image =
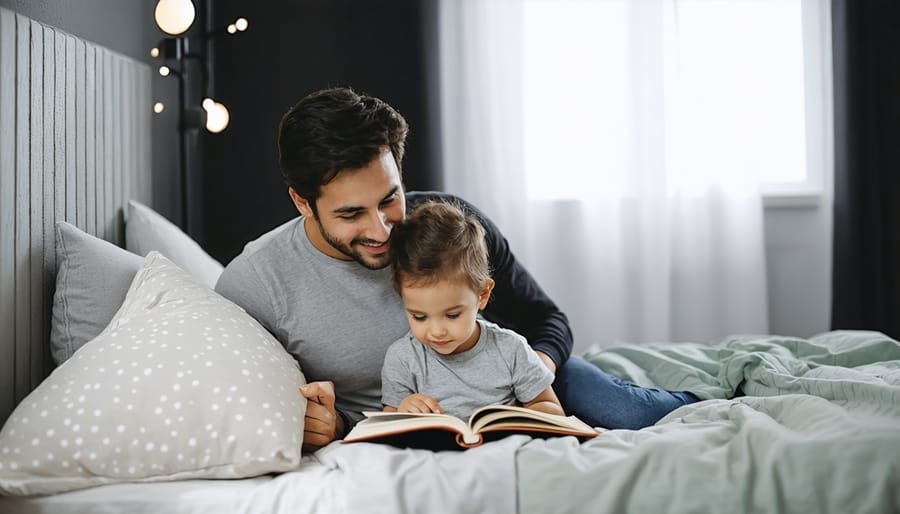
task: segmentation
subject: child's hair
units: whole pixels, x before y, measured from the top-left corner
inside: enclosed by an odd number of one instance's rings
[[[480,292],[490,278],[490,274],[484,228],[476,218],[457,205],[445,202],[429,201],[418,206],[401,222],[393,227],[390,248],[390,262],[393,272],[393,285],[399,293],[402,285],[427,286],[442,280],[452,280],[465,279],[475,292]]]

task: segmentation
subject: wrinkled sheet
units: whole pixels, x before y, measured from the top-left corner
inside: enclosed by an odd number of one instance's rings
[[[638,431],[612,430],[582,444],[570,438],[530,442],[519,451],[517,461],[520,513],[563,512],[727,512],[870,513],[900,512],[900,343],[876,332],[830,332],[807,340],[766,336],[732,337],[715,346],[684,343],[629,345],[589,353],[584,357],[617,376],[648,386],[690,390],[707,400],[675,410],[652,427]]]
[[[159,483],[110,485],[50,496],[31,498],[0,498],[0,512],[7,514],[51,513],[55,514],[112,513],[222,514],[387,513],[453,512],[458,513],[511,512],[516,511],[515,451],[529,439],[524,436],[514,436],[463,452],[433,452],[421,450],[402,450],[387,446],[367,443],[344,444],[334,443],[303,459],[298,470],[278,475],[239,480],[196,480]]]
[[[706,401],[676,409],[654,426],[637,431],[612,430],[581,444],[572,436],[538,441],[519,435],[459,453],[404,450],[369,443],[331,445],[303,459],[298,470],[271,477],[229,481],[187,481],[151,484],[121,484],[32,499],[0,498],[0,512],[5,513],[281,513],[408,512],[441,513],[728,512],[868,513],[900,512],[900,342],[872,332],[832,332],[806,340],[765,336],[732,337],[715,346],[686,343],[628,345],[589,353],[584,357],[615,375],[648,386],[691,390]]]

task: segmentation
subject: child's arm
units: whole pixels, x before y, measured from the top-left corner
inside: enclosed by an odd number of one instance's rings
[[[387,350],[381,373],[382,383],[382,402],[384,412],[397,412],[398,408],[406,398],[417,393],[416,384],[413,372],[410,368],[409,362],[412,360],[409,354],[409,342],[402,338],[391,345]]]
[[[435,399],[427,395],[419,393],[415,393],[408,396],[401,401],[398,407],[384,406],[384,412],[399,412],[422,413],[443,413],[443,410]]]
[[[523,405],[526,408],[551,414],[560,415],[565,415],[560,403],[551,385],[549,386],[531,401]]]

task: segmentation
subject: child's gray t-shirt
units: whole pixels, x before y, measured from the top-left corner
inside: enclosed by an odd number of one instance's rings
[[[427,394],[436,400],[446,413],[465,419],[478,408],[492,404],[523,404],[532,400],[553,382],[554,377],[521,335],[480,318],[481,334],[475,346],[468,351],[452,355],[442,355],[420,342],[410,332],[389,346],[382,371],[382,403],[396,408],[404,398],[413,393]]]

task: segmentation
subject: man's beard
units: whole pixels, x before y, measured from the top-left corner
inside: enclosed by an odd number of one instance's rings
[[[389,263],[388,256],[386,252],[373,260],[369,259],[361,252],[354,249],[354,247],[372,241],[367,239],[354,239],[347,245],[333,237],[330,233],[327,232],[320,220],[317,224],[319,228],[320,233],[325,241],[339,252],[352,259],[361,265],[371,270],[377,270],[386,267]]]

